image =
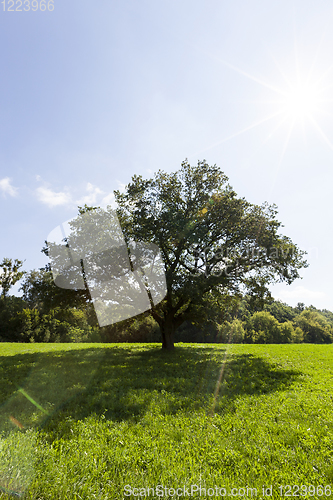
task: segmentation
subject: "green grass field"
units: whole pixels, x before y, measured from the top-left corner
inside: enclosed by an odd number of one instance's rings
[[[272,484],[272,498],[295,496],[314,498],[329,498],[333,475],[333,345],[262,345],[178,344],[174,352],[163,352],[157,344],[2,344],[0,348],[0,403],[1,407],[0,482],[2,490],[27,499],[68,499],[179,498],[220,498],[230,495],[243,498],[263,498],[262,487],[269,488]],[[0,499],[10,498],[7,493],[0,493]]]

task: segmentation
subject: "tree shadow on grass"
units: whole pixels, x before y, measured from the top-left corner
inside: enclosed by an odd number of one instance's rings
[[[0,490],[19,496],[24,492],[34,475],[36,456],[37,434],[29,429],[45,429],[44,438],[51,442],[57,439],[72,439],[71,426],[72,420],[82,420],[91,415],[102,415],[113,422],[126,421],[136,422],[144,418],[152,419],[156,414],[169,415],[184,412],[191,416],[197,411],[231,412],[235,398],[243,396],[263,394],[286,389],[297,380],[300,373],[293,370],[283,370],[252,354],[227,355],[224,346],[178,346],[174,352],[163,352],[159,346],[146,345],[130,346],[125,345],[120,346],[90,347],[77,348],[71,345],[69,350],[56,348],[53,352],[19,354],[11,356],[0,356]]]
[[[241,396],[265,394],[286,389],[297,380],[301,372],[282,369],[253,354],[225,354],[225,348],[214,346],[178,346],[174,352],[163,352],[158,345],[117,346],[76,349],[43,353],[31,353],[0,357],[0,406],[1,424],[0,431],[5,432],[15,428],[43,427],[56,432],[58,424],[67,418],[81,420],[92,414],[100,415],[104,414],[107,419],[115,421],[130,420],[138,421],[148,413],[174,414],[178,412],[191,412],[204,409],[209,412],[217,400],[216,411],[232,411],[233,401]],[[217,389],[217,398],[213,399]]]

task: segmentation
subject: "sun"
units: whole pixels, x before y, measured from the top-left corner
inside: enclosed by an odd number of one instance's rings
[[[254,98],[241,98],[233,102],[244,106],[247,102],[252,105],[257,104],[258,112],[253,120],[231,133],[197,151],[190,156],[198,156],[259,127],[263,132],[261,144],[272,143],[275,136],[281,145],[281,152],[274,156],[277,160],[276,172],[278,172],[289,146],[303,135],[303,145],[306,149],[315,136],[333,152],[333,141],[324,128],[327,124],[328,119],[332,121],[333,117],[333,65],[328,62],[322,64],[319,58],[323,37],[319,42],[315,51],[310,57],[305,51],[299,50],[300,45],[295,38],[293,49],[277,60],[275,56],[267,49],[270,61],[268,68],[275,67],[275,71],[261,75],[251,73],[219,57],[218,55],[195,48],[246,80],[256,83],[258,91]],[[240,112],[235,109],[235,116],[241,116]],[[246,112],[243,116],[248,116]]]
[[[333,151],[333,143],[322,128],[320,121],[324,115],[333,117],[331,109],[333,103],[331,78],[333,70],[333,64],[319,72],[314,69],[315,61],[302,71],[300,67],[300,62],[296,56],[295,68],[290,72],[284,69],[272,55],[272,59],[279,73],[285,83],[277,85],[262,78],[251,74],[217,57],[212,57],[217,61],[243,77],[258,84],[266,93],[263,99],[248,101],[269,106],[270,112],[265,116],[259,117],[247,126],[196,152],[194,156],[207,151],[265,124],[267,128],[267,135],[263,142],[268,142],[272,136],[287,125],[286,136],[279,160],[279,166],[282,162],[293,134],[300,126],[303,133],[305,144],[307,139],[304,131],[312,129],[329,148]],[[269,131],[271,121],[273,128]],[[270,91],[269,97],[266,91]]]
[[[283,96],[281,100],[281,112],[289,119],[296,121],[307,119],[312,119],[320,109],[320,105],[322,101],[320,89],[314,84],[310,84],[306,82],[301,82],[290,86],[290,87],[287,91],[283,92]]]

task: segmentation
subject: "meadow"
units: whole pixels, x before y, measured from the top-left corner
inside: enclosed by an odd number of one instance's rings
[[[34,500],[66,499],[180,498],[220,498],[224,496],[251,498],[298,496],[305,498],[330,498],[333,475],[333,346],[305,344],[258,345],[178,344],[174,352],[163,352],[158,344],[21,344],[1,343],[0,348],[0,475],[1,499],[17,497]]]

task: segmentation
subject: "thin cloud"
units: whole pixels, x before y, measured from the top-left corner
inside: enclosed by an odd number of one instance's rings
[[[86,188],[88,194],[77,201],[77,205],[81,206],[85,204],[90,205],[96,204],[99,197],[101,195],[105,194],[103,191],[96,186],[92,185],[91,183],[87,183]]]
[[[102,199],[100,204],[101,208],[107,208],[105,207],[110,206],[114,209],[117,208],[117,204],[115,200],[115,197],[113,192],[112,192],[108,194]],[[117,182],[118,184],[118,190],[122,193],[124,193],[126,189],[126,184],[123,183],[118,180]]]
[[[112,206],[114,209],[116,204],[115,202],[115,198],[113,193],[109,193],[111,194],[106,195],[102,200],[100,204],[101,208],[105,208],[108,206]]]
[[[87,183],[86,187],[87,195],[83,197],[76,201],[77,205],[81,206],[85,204],[90,205],[96,205],[102,208],[109,206],[116,208],[115,196],[113,192],[107,194],[107,193],[91,183]],[[126,187],[124,183],[117,181],[118,185],[119,192],[124,192]]]
[[[86,194],[78,198],[66,188],[62,191],[58,192],[54,191],[50,188],[45,186],[37,188],[36,192],[38,200],[51,208],[58,206],[84,206],[85,204],[89,206],[97,206],[105,208],[109,205],[115,208],[115,198],[113,192],[109,193],[102,190],[97,186],[90,183],[87,183],[85,187]],[[126,185],[118,181],[117,180],[121,193],[125,190]],[[40,176],[38,180],[41,180]]]
[[[36,189],[37,195],[39,200],[43,203],[52,208],[52,207],[64,205],[69,205],[74,204],[69,193],[64,191],[58,192],[52,191],[51,189],[44,187],[40,187]]]
[[[8,177],[6,177],[0,180],[0,188],[3,194],[5,195],[7,194],[13,197],[15,197],[17,194],[17,188],[11,185],[10,178]]]
[[[275,296],[283,301],[287,303],[292,302],[296,304],[298,302],[309,303],[321,300],[328,298],[326,293],[319,291],[311,290],[306,288],[302,286],[298,286],[291,290],[287,290],[278,292]]]

